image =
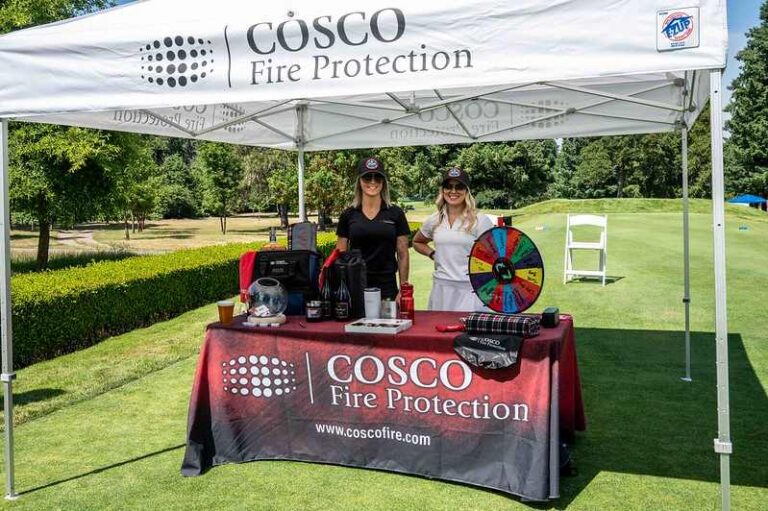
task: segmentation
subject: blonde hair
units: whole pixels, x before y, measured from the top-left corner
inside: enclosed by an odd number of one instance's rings
[[[464,210],[462,214],[462,228],[467,232],[471,232],[475,227],[477,223],[477,209],[475,200],[469,188],[467,188],[464,200]],[[438,225],[448,216],[447,205],[444,196],[444,191],[441,184],[435,203],[436,203],[438,214]]]
[[[354,196],[352,204],[352,208],[358,208],[362,206],[362,199],[363,193],[361,183],[362,176],[359,176],[356,181]],[[383,203],[386,207],[390,207],[391,203],[390,194],[388,185],[388,181],[385,176],[383,179],[381,193],[380,191],[380,196]]]

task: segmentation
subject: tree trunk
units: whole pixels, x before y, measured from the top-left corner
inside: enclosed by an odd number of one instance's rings
[[[50,234],[51,225],[49,221],[41,219],[40,224],[38,246],[36,264],[37,270],[40,271],[46,269],[48,265],[49,256]]]
[[[226,235],[227,229],[227,216],[225,216],[222,218],[223,222],[223,234]]]
[[[126,240],[130,240],[130,227],[129,218],[127,214],[125,214],[124,217],[125,234],[125,238]]]
[[[619,168],[618,173],[617,197],[618,198],[622,198],[625,179],[624,171],[620,169]]]
[[[321,232],[326,230],[326,216],[325,212],[322,208],[318,210],[318,228]]]
[[[284,229],[287,229],[289,225],[288,216],[288,208],[287,204],[284,204],[279,206],[279,211],[281,223],[281,227]]]

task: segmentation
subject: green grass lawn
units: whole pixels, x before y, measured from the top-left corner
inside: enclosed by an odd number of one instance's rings
[[[703,200],[691,208],[691,247],[693,383],[679,381],[684,372],[682,285],[682,223],[678,207],[669,200],[650,212],[643,201],[629,214],[623,204],[594,204],[594,210],[609,212],[608,270],[613,282],[604,287],[592,282],[562,283],[565,211],[591,207],[581,202],[526,208],[514,221],[536,242],[545,257],[545,290],[533,310],[553,305],[573,314],[589,429],[579,436],[573,451],[579,474],[561,480],[561,499],[548,504],[521,504],[518,499],[472,487],[382,472],[294,462],[263,462],[217,467],[201,477],[186,479],[179,476],[186,426],[186,409],[205,323],[215,318],[215,308],[208,305],[172,320],[106,340],[95,347],[23,369],[17,379],[16,453],[18,501],[0,504],[7,509],[316,509],[320,510],[417,509],[715,509],[719,504],[719,466],[711,440],[717,435],[715,380],[711,217]],[[765,509],[768,498],[768,397],[768,322],[764,317],[767,281],[768,216],[729,208],[727,231],[733,458],[733,509]],[[412,273],[420,309],[426,305],[431,281],[431,261],[412,252]]]

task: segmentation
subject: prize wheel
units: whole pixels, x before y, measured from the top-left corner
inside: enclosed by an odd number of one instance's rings
[[[492,310],[501,313],[509,314],[522,312],[531,307],[541,293],[544,277],[543,261],[540,252],[531,239],[524,232],[512,227],[494,227],[480,235],[471,249],[469,261],[469,275],[472,287],[480,300]]]

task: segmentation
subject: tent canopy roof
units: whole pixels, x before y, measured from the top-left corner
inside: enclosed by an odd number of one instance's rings
[[[63,22],[27,29],[0,38],[0,117],[283,148],[310,150],[658,132],[692,124],[705,104],[710,90],[706,70],[725,67],[727,40],[725,0],[620,2],[612,0],[486,2],[479,0],[372,1],[365,4],[344,0],[321,6],[309,0],[251,3],[223,0],[214,3],[177,0],[156,0],[139,2]]]

